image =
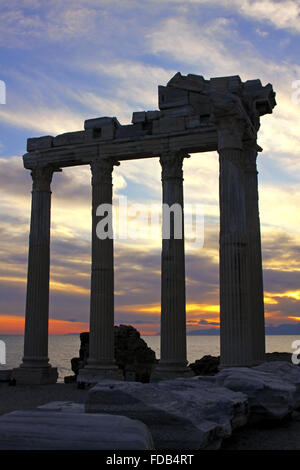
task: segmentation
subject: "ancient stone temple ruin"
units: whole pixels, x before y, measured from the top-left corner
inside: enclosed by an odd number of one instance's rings
[[[183,210],[183,161],[189,154],[218,150],[220,163],[220,300],[221,366],[249,366],[264,360],[265,348],[263,286],[256,161],[258,152],[262,150],[257,144],[257,133],[260,126],[260,116],[271,113],[275,105],[275,94],[270,83],[263,87],[260,80],[241,81],[239,76],[212,78],[208,80],[198,75],[183,76],[178,72],[165,86],[159,86],[159,110],[133,113],[132,125],[121,125],[115,117],[102,117],[85,121],[83,131],[28,139],[27,152],[23,158],[25,168],[31,171],[33,183],[28,269],[24,354],[22,365],[12,371],[17,383],[51,383],[57,380],[57,370],[48,363],[48,343],[49,263],[51,181],[54,173],[65,167],[90,164],[92,176],[92,252],[90,316],[90,348],[88,364],[80,372],[81,380],[90,380],[102,377],[120,378],[120,372],[114,363],[113,331],[114,319],[114,291],[113,242],[111,238],[99,239],[96,234],[96,208],[103,203],[112,204],[112,176],[114,165],[133,159],[158,157],[162,170],[162,201],[170,206],[178,202]],[[157,379],[189,375],[186,350],[186,313],[184,237],[177,239],[171,235],[170,239],[162,239],[161,276],[161,358],[154,375]]]

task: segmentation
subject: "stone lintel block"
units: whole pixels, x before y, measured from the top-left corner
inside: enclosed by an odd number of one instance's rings
[[[111,140],[115,138],[116,129],[113,126],[109,125],[98,129],[94,128],[95,129],[87,129],[85,132],[85,142],[90,142],[96,140],[102,141],[103,140]]]
[[[159,107],[161,110],[175,107],[188,105],[188,91],[171,87],[158,86],[159,102]]]
[[[189,95],[189,102],[193,109],[193,113],[190,114],[192,114],[209,115],[211,111],[211,105],[207,96],[194,92],[190,92]]]
[[[147,122],[151,122],[151,121],[159,119],[161,116],[161,112],[158,110],[151,110],[146,112],[146,120]]]
[[[101,129],[102,127],[111,126],[115,128],[117,128],[121,126],[121,125],[116,117],[99,117],[101,118],[96,118],[85,120],[84,124],[84,128],[85,130],[90,129]]]
[[[109,125],[107,126],[103,126],[101,129],[101,139],[106,140],[110,140],[114,138],[116,130],[114,126]],[[98,129],[94,129],[94,134],[96,134],[97,130]]]
[[[53,136],[47,135],[48,136],[44,136],[35,138],[28,138],[27,141],[27,152],[43,149],[51,148],[52,146],[53,140]]]
[[[177,117],[188,116],[194,114],[194,112],[193,107],[189,105],[184,105],[186,106],[180,106],[166,109],[161,112],[163,118],[164,117],[166,116],[171,117]]]
[[[158,110],[149,110],[151,111],[134,112],[132,118],[132,123],[135,124],[142,124],[152,122],[152,121],[160,118],[161,114],[162,113]]]
[[[237,92],[241,89],[242,85],[241,78],[237,74],[237,76],[216,77],[210,79],[210,88],[220,92],[224,92],[229,91],[233,93]]]
[[[146,112],[144,111],[140,112],[133,112],[132,118],[132,122],[133,124],[138,123],[142,123],[146,122]]]
[[[204,77],[199,75],[189,74],[186,76],[182,76],[179,72],[168,82],[167,86],[169,87],[173,87],[192,91],[199,92],[204,90],[208,82],[204,79]]]
[[[229,92],[234,93],[240,93],[242,89],[242,83],[241,78],[237,75],[235,76],[229,77],[228,84],[228,88]]]
[[[154,449],[152,437],[146,425],[139,421],[123,416],[104,414],[90,414],[78,412],[53,411],[45,409],[24,411],[16,411],[0,416],[0,450],[75,450],[132,450],[150,450]]]
[[[260,79],[251,79],[253,80],[248,80],[245,82],[244,83],[244,89],[246,89],[248,91],[256,90],[260,90],[262,88],[262,84]]]
[[[124,125],[120,127],[116,130],[116,138],[126,138],[143,136],[147,134],[147,130],[143,130],[142,123],[135,123],[137,124],[128,125]]]
[[[194,116],[186,117],[185,120],[185,125],[187,129],[191,129],[202,126],[201,125],[200,115],[196,115]]]
[[[183,117],[171,117],[167,116],[169,117],[164,117],[158,120],[153,122],[153,128],[152,133],[155,134],[164,133],[168,133],[184,131],[185,129],[185,118]]]
[[[54,147],[59,146],[75,144],[80,144],[84,142],[85,140],[85,131],[79,131],[77,132],[72,132],[66,133],[56,136],[53,140],[53,145]]]
[[[207,384],[203,384],[192,378],[184,379],[162,380],[156,383],[144,384],[136,382],[114,382],[104,381],[89,390],[85,403],[86,414],[93,413],[104,413],[122,415],[139,420],[148,426],[153,437],[156,449],[215,449],[219,447],[224,437],[229,437],[233,429],[246,424],[248,417],[248,408],[247,397],[240,393],[233,392],[224,388],[212,387]]]

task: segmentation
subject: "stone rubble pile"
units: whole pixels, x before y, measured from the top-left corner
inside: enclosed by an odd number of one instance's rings
[[[283,420],[292,416],[300,409],[300,368],[290,363],[282,361],[272,361],[250,368],[245,367],[227,368],[212,376],[195,376],[191,378],[180,378],[149,383],[103,380],[88,391],[85,405],[69,402],[52,402],[41,406],[35,411],[18,411],[0,416],[0,449],[67,449],[71,448],[116,450],[127,449],[145,450],[149,449],[182,450],[217,449],[222,445],[223,440],[231,436],[232,432],[240,427],[255,423],[271,423],[276,426]]]

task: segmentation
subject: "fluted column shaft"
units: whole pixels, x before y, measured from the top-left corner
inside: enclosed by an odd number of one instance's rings
[[[88,367],[102,367],[111,366],[114,362],[114,278],[113,255],[113,241],[111,229],[105,239],[100,239],[96,232],[97,225],[101,219],[96,213],[98,207],[103,204],[108,204],[112,208],[112,177],[113,163],[109,160],[100,160],[91,163],[92,181],[92,256],[91,279],[90,316],[90,338]]]
[[[246,218],[242,163],[243,152],[238,148],[223,148],[219,150],[220,160],[220,317],[221,351],[221,366],[251,365],[252,361],[251,328],[249,306],[248,279],[247,250]]]
[[[163,232],[161,266],[161,358],[159,367],[170,366],[178,370],[182,369],[185,370],[187,364],[186,341],[186,306],[185,283],[184,226],[183,197],[183,173],[182,168],[183,156],[172,153],[168,153],[160,156],[160,161],[162,169],[163,211]],[[179,206],[181,211],[181,220],[178,213],[170,213],[170,220],[165,212],[174,205]],[[170,222],[170,229],[168,235],[166,228],[167,223]],[[181,223],[181,227],[177,225]]]
[[[49,367],[48,358],[48,327],[49,305],[49,279],[50,257],[50,220],[51,198],[50,184],[52,179],[53,169],[45,167],[32,170],[31,174],[33,180],[30,233],[29,240],[28,271],[27,286],[25,328],[24,349],[24,354],[22,367]]]
[[[244,146],[244,171],[246,218],[246,224],[248,239],[248,251],[249,281],[250,285],[249,289],[252,330],[253,358],[255,362],[261,362],[265,360],[265,333],[264,310],[264,300],[263,281],[262,262],[261,243],[260,224],[258,200],[258,194],[257,163],[256,165],[258,147],[254,141],[252,144]]]

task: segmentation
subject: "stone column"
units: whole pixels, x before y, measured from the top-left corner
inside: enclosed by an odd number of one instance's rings
[[[172,153],[161,154],[160,161],[162,168],[163,214],[163,231],[161,266],[161,358],[152,378],[154,380],[184,376],[193,375],[187,367],[186,334],[186,307],[185,284],[184,225],[183,198],[183,172],[182,167],[184,155]]]
[[[49,363],[48,354],[48,327],[49,305],[49,279],[50,257],[50,225],[51,193],[50,186],[54,169],[47,167],[32,170],[31,175],[33,180],[32,195],[31,220],[29,242],[28,268],[27,289],[25,321],[24,354],[23,361],[19,368],[13,370],[13,375],[17,383],[39,384],[50,383],[55,383],[58,376],[56,368],[52,368]]]
[[[263,150],[254,142],[247,142],[244,146],[244,172],[245,192],[246,214],[246,223],[248,242],[249,283],[250,307],[252,327],[253,359],[256,364],[265,361],[265,335],[264,312],[264,298],[263,283],[262,260],[261,246],[260,223],[258,201],[258,193],[257,166],[256,162],[257,158],[257,152]]]
[[[89,356],[88,363],[80,372],[77,381],[91,382],[95,382],[99,379],[104,378],[123,379],[122,371],[115,365],[114,354],[114,277],[113,254],[112,211],[112,178],[113,160],[102,159],[91,163],[92,181],[92,256],[91,279],[90,318]],[[107,220],[107,227],[105,223],[105,233],[97,233],[97,224],[103,220]],[[101,206],[104,210],[101,216],[97,211],[98,207],[104,204],[108,206]]]
[[[220,178],[219,182],[220,196],[220,318],[221,352],[221,367],[253,365],[251,315],[249,293],[249,271],[247,246],[248,242],[246,218],[244,174],[243,169],[243,161],[244,157],[242,140],[244,129],[244,124],[242,120],[225,117],[217,121],[218,137],[218,148],[220,163]]]

